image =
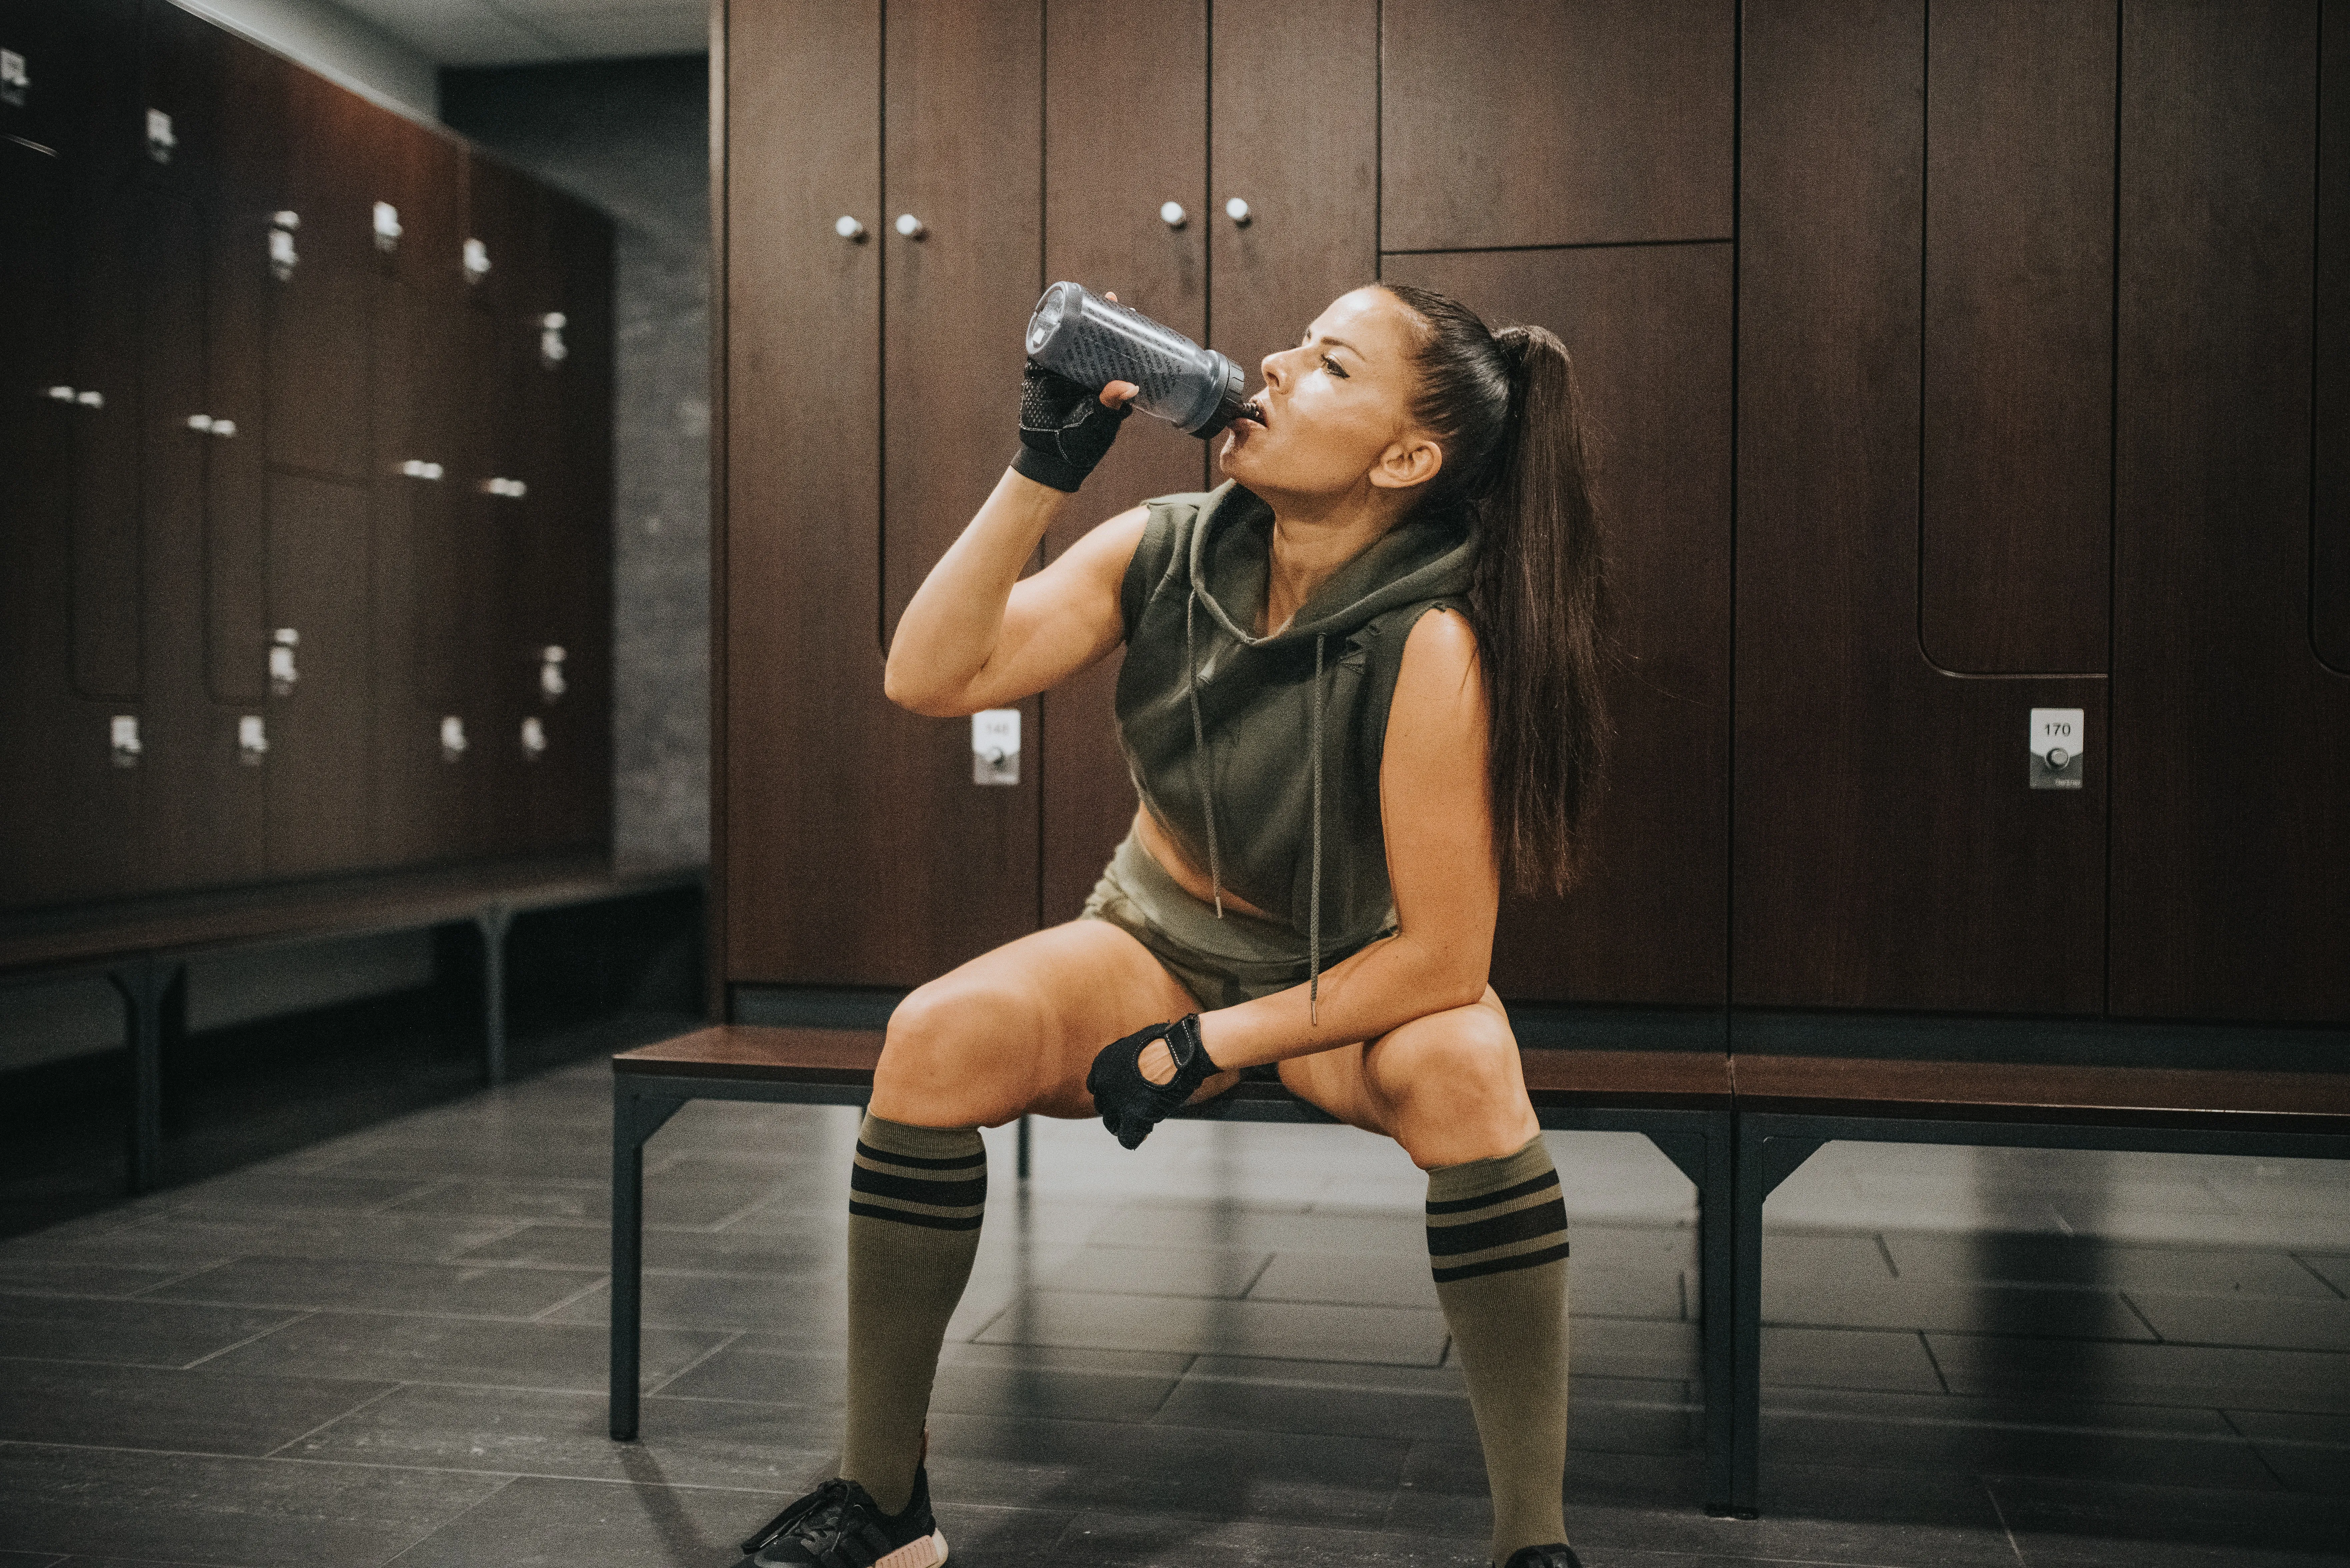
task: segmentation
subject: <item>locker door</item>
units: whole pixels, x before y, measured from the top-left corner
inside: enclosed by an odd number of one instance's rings
[[[1596,463],[1596,501],[1607,528],[1623,659],[1608,695],[1618,740],[1586,879],[1562,899],[1509,902],[1497,932],[1492,983],[1506,999],[1721,1006],[1725,999],[1730,710],[1731,384],[1732,259],[1729,244],[1456,254],[1388,258],[1386,276],[1453,294],[1492,320],[1538,323],[1561,336],[1575,363]]]
[[[369,605],[368,489],[359,484],[274,469],[268,483],[268,603],[273,624],[303,629],[296,653],[296,680],[275,683],[270,705],[267,828],[269,870],[276,876],[313,875],[359,867],[368,857],[368,666],[372,654]]]
[[[921,0],[885,7],[883,233],[881,643],[884,647],[907,600],[999,479],[1012,453],[1025,323],[1040,291],[1040,0]],[[968,722],[920,719],[885,703],[875,665],[859,684],[880,721],[884,749],[868,760],[871,781],[888,780],[882,886],[893,890],[896,909],[884,909],[895,976],[917,982],[1037,926],[1039,793],[1033,763],[1012,786],[974,783]],[[901,214],[923,225],[914,237],[898,232]],[[1038,703],[1022,703],[1024,727],[1037,722]]]
[[[525,404],[530,386],[525,375],[525,318],[519,303],[528,297],[535,260],[535,192],[516,175],[487,180],[478,159],[472,175],[475,232],[489,231],[499,241],[497,272],[470,291],[464,306],[463,429],[455,448],[461,455],[450,498],[460,524],[445,592],[452,618],[446,630],[460,660],[458,691],[473,742],[466,763],[474,791],[473,853],[510,853],[523,846],[525,779],[518,727],[525,711],[523,564],[532,515],[546,501],[530,493],[530,480],[545,478],[530,447],[531,425],[541,410]]]
[[[2317,80],[2317,13],[2282,3],[2213,12],[2133,3],[2123,16],[2114,730],[2113,1011],[2129,1015],[2340,1023],[2350,1009],[2350,677],[2323,662],[2310,637],[2311,410],[2317,102],[2345,84]]]
[[[1381,249],[1399,251],[1615,242],[1728,238],[1731,231],[1737,8],[1727,0],[1388,0],[1383,7]]]
[[[1742,47],[1735,748],[1732,840],[1732,1002],[1769,1005],[2095,1012],[2104,1002],[2105,680],[2056,675],[1968,680],[1930,665],[1918,643],[1926,7],[1913,0],[1856,14],[1847,5],[1789,5],[1749,13]],[[2033,708],[2084,710],[2083,789],[2033,789],[2030,726]]]
[[[1207,206],[1208,17],[1204,0],[1138,10],[1112,0],[1052,0],[1045,83],[1045,276],[1106,291],[1199,341],[1208,341],[1208,248],[1214,220]],[[1138,801],[1117,738],[1112,700],[1121,658],[1116,654],[1039,700],[1042,808],[1042,920],[1048,924],[1074,919],[1134,816]],[[1152,496],[1209,484],[1209,444],[1149,416],[1130,416],[1114,448],[1044,542],[1048,561],[1103,520]],[[1099,124],[1104,103],[1159,104],[1149,138],[1105,136]],[[1175,223],[1161,214],[1170,201],[1182,210]]]

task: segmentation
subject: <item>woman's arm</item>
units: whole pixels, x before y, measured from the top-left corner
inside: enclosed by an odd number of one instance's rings
[[[1408,639],[1390,709],[1380,773],[1382,823],[1399,929],[1396,936],[1367,946],[1320,975],[1318,1018],[1309,1019],[1308,988],[1305,985],[1200,1016],[1201,1040],[1217,1067],[1231,1070],[1374,1039],[1417,1017],[1479,1002],[1487,984],[1500,892],[1486,771],[1488,711],[1473,633],[1463,617],[1441,609],[1420,616]],[[1140,1066],[1156,1082],[1173,1071],[1162,1044],[1147,1049]]]
[[[884,675],[884,691],[893,702],[926,716],[954,717],[1004,705],[1051,688],[1104,655],[1123,639],[1120,585],[1143,533],[1146,513],[1139,506],[1100,524],[1039,573],[1023,579],[1019,575],[1070,495],[1007,469],[990,496],[910,599],[893,637]]]

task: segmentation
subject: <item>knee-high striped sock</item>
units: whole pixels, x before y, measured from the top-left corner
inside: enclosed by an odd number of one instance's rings
[[[1492,1561],[1499,1565],[1524,1546],[1565,1542],[1562,1496],[1567,1413],[1566,1218],[1554,1161],[1539,1136],[1513,1155],[1431,1170],[1427,1205],[1429,1250],[1439,1298],[1465,1373],[1486,1465],[1493,1510]]]
[[[969,1279],[980,1236],[986,1181],[984,1146],[975,1129],[924,1129],[867,1115],[860,1130],[852,1171],[847,1259],[848,1302],[847,1416],[841,1474],[862,1484],[882,1508],[895,1513],[908,1504],[920,1459],[922,1432],[943,1334]]]

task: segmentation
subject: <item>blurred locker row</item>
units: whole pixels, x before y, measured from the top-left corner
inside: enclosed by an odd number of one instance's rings
[[[880,693],[880,658],[898,613],[1010,458],[1024,317],[1045,282],[1075,277],[1254,366],[1347,287],[1382,276],[1451,291],[1492,318],[1549,326],[1578,358],[1622,610],[1616,767],[1589,879],[1564,898],[1504,910],[1493,979],[1508,999],[1606,1005],[2304,1022],[2350,1018],[2350,65],[2344,6],[2283,0],[2220,9],[2144,1],[1733,5],[1728,0],[1314,0],[1268,8],[1073,0],[776,4],[732,9],[723,59],[722,727],[716,823],[723,978],[735,986],[910,985],[1077,909],[1135,806],[1109,722],[1109,667],[1025,704],[1018,784],[975,784],[963,728],[897,711]],[[1213,482],[1199,441],[1135,420],[1045,551],[1143,497]],[[1148,135],[1103,132],[1104,105],[1149,105]]]
[[[0,909],[27,908],[609,845],[611,226],[591,209],[161,0],[5,0],[0,16],[0,336],[6,373],[0,397]]]

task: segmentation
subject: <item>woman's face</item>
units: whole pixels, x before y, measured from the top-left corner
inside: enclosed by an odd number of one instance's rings
[[[1299,346],[1267,356],[1262,362],[1263,387],[1254,399],[1263,418],[1238,420],[1230,429],[1219,455],[1222,472],[1260,494],[1334,497],[1362,487],[1401,488],[1432,476],[1438,460],[1435,447],[1418,432],[1409,410],[1416,377],[1411,358],[1418,326],[1409,309],[1383,288],[1368,285],[1338,297],[1308,327]]]

